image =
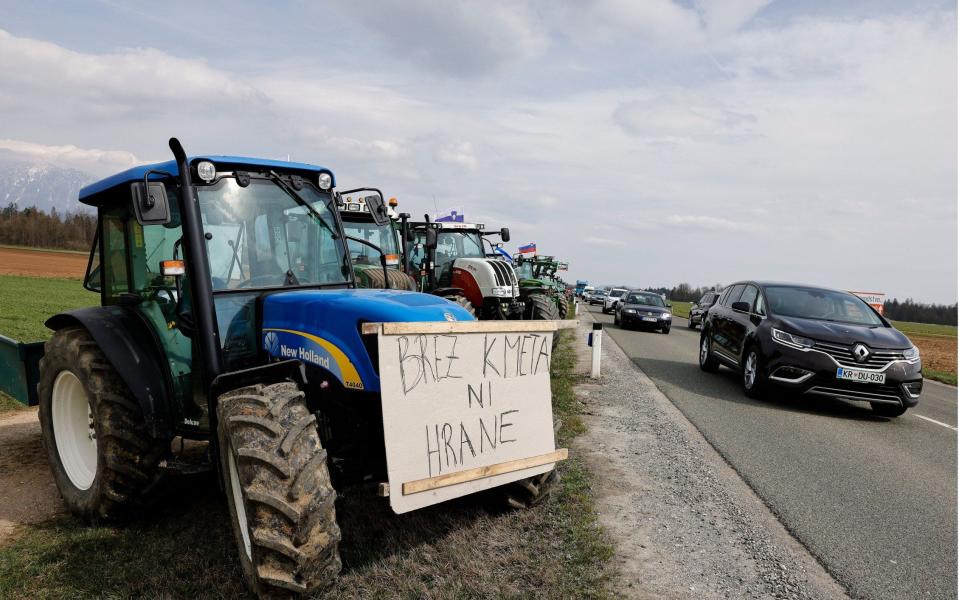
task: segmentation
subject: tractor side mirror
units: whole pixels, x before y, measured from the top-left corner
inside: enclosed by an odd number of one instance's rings
[[[416,234],[414,230],[412,229],[408,229],[406,233],[406,241],[409,242],[415,242],[416,240]]]
[[[387,208],[382,197],[378,194],[371,194],[365,198],[366,205],[368,208],[376,225],[381,226],[390,224],[390,221]]]
[[[426,239],[425,244],[426,248],[430,249],[434,249],[437,247],[438,239],[437,230],[431,227],[426,229],[426,233],[425,235]]]
[[[131,197],[137,221],[142,225],[159,224],[166,224],[170,222],[171,216],[168,198],[164,184],[160,182],[149,182],[148,187],[142,182],[131,183]]]
[[[510,240],[510,234],[509,229],[504,227],[505,228],[501,228],[500,235],[501,233],[501,238],[503,242],[509,242]]]

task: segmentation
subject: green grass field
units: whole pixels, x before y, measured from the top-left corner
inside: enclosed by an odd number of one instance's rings
[[[688,317],[690,309],[693,303],[691,302],[673,301],[669,301],[672,305],[672,313],[676,316],[684,318]]]
[[[0,275],[0,334],[21,341],[40,341],[48,339],[51,333],[44,325],[45,320],[56,313],[69,309],[97,305],[101,301],[98,294],[84,289],[80,281],[75,279],[52,279],[5,275]]]
[[[891,321],[895,327],[907,335],[920,335],[950,337],[956,337],[959,330],[956,326],[918,323],[898,321]]]

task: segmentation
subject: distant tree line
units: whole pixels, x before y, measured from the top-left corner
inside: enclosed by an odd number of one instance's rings
[[[886,300],[883,305],[884,315],[888,318],[893,320],[946,325],[957,325],[957,313],[959,313],[959,303],[951,305],[920,303],[908,298],[901,302],[897,299]]]
[[[656,288],[646,288],[646,291],[650,291],[664,296],[670,300],[682,302],[696,302],[706,293],[710,291],[721,291],[724,287],[718,283],[711,286],[694,287],[687,283],[681,283],[671,288],[662,287]]]
[[[96,229],[96,215],[81,213],[60,214],[54,209],[49,213],[34,207],[20,209],[12,203],[0,210],[0,244],[57,249],[89,251]]]

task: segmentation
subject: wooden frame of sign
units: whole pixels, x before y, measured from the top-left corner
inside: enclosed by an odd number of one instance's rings
[[[377,335],[384,433],[389,483],[382,490],[389,493],[391,508],[399,514],[543,473],[568,456],[567,450],[555,448],[550,382],[553,336],[557,330],[576,326],[576,321],[454,321],[446,322],[414,322],[364,323],[361,330],[364,335]]]

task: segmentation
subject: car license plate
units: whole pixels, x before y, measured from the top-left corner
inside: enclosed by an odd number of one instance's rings
[[[648,317],[642,317],[643,322],[644,321],[651,322],[657,322],[657,319],[654,317],[650,317],[646,316]]]
[[[836,375],[837,379],[856,382],[881,384],[885,384],[885,373],[881,373],[838,367]]]

